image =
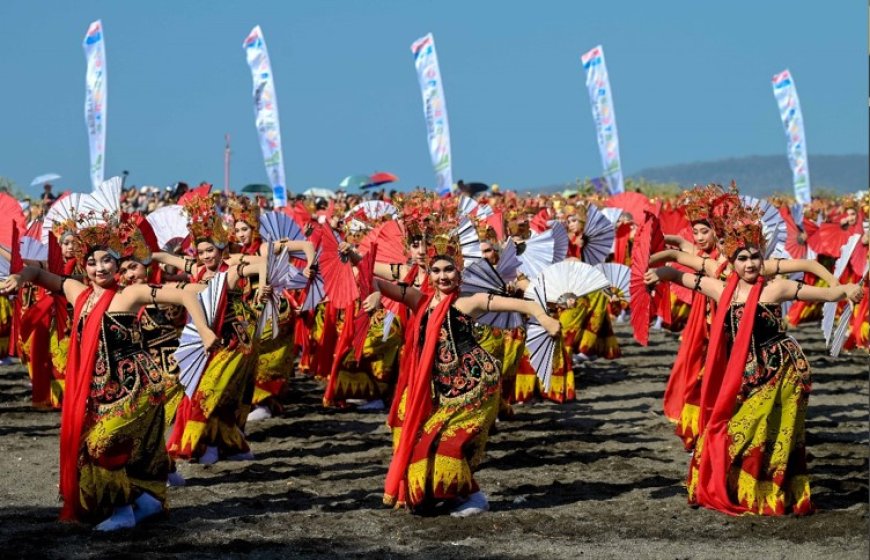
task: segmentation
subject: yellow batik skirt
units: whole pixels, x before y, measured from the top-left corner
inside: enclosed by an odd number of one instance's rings
[[[388,335],[384,339],[386,310],[381,308],[372,315],[359,363],[355,358],[354,348],[352,347],[339,366],[332,403],[324,403],[325,407],[349,399],[373,400],[378,399],[389,399],[396,380],[399,353],[404,337],[404,332],[398,317],[393,317]]]

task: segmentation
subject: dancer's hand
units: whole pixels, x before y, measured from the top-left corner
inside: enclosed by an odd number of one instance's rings
[[[12,274],[6,278],[0,286],[0,294],[5,295],[15,292],[20,288],[20,276],[17,274]]]
[[[375,291],[363,300],[362,305],[363,310],[370,313],[380,308],[381,306],[381,292]]]
[[[654,288],[661,280],[659,276],[657,271],[653,269],[647,271],[644,275],[644,281],[648,288]]]
[[[262,303],[272,295],[273,291],[272,287],[269,285],[262,285],[258,291],[257,298],[257,303]]]
[[[211,329],[207,329],[202,335],[203,344],[206,350],[210,352],[219,349],[221,346],[221,340]]]
[[[340,255],[346,255],[352,251],[353,249],[353,245],[345,241],[343,241],[338,245],[338,250]]]
[[[310,278],[312,273],[311,266],[307,266],[303,269],[302,273],[305,278]]]
[[[550,336],[555,338],[561,333],[561,322],[553,318],[548,315],[541,313],[535,317],[537,320]]]
[[[847,298],[854,303],[859,303],[863,298],[863,290],[861,286],[857,284],[847,284],[842,286]]]

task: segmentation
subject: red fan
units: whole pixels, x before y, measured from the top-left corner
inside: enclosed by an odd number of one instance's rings
[[[353,266],[347,257],[339,254],[338,241],[333,233],[332,229],[325,226],[317,229],[321,232],[319,241],[321,250],[319,264],[324,280],[324,288],[330,300],[337,309],[345,308],[353,305],[360,296],[360,292],[353,273]]]
[[[12,274],[19,274],[25,265],[21,256],[21,247],[19,239],[19,232],[18,228],[13,228],[12,231],[11,247],[10,272]]]
[[[804,233],[795,221],[794,217],[787,206],[780,206],[780,212],[786,225],[787,231],[786,235],[785,248],[792,259],[805,259],[807,256],[807,242],[805,236],[802,241],[800,236]]]
[[[807,243],[817,254],[830,256],[836,258],[840,256],[841,248],[848,240],[850,236],[850,231],[843,229],[839,224],[825,223],[819,226],[818,230],[808,237]]]
[[[7,247],[12,247],[12,236],[14,230],[20,234],[24,232],[26,227],[26,220],[22,209],[18,201],[7,193],[0,193],[0,216],[3,216],[3,220],[0,220],[0,244]]]
[[[374,267],[378,250],[378,243],[373,243],[370,249],[358,264],[357,267],[358,274],[357,278],[361,300],[369,296],[374,290]],[[353,332],[354,358],[358,363],[360,361],[366,338],[370,325],[371,315],[360,307],[353,321],[354,334]]]
[[[403,245],[404,234],[398,221],[392,220],[379,225],[366,235],[361,241],[358,247],[358,252],[362,255],[366,255],[371,251],[374,246],[378,246],[377,258],[377,262],[389,264],[401,264],[407,262],[408,258]]]
[[[636,223],[643,222],[645,211],[654,212],[648,198],[641,193],[631,192],[625,192],[610,197],[605,203],[606,206],[620,208],[625,212],[629,212]]]
[[[202,183],[201,185],[187,192],[181,196],[178,200],[177,205],[184,205],[187,201],[193,197],[198,195],[205,196],[209,196],[212,186],[213,185],[206,183]]]
[[[502,211],[498,210],[484,220],[486,224],[494,230],[498,241],[504,241],[506,237],[503,215]]]
[[[30,225],[25,232],[25,236],[29,237],[35,240],[40,241],[42,240],[42,220],[34,220]]]
[[[282,210],[286,214],[293,219],[302,230],[306,231],[312,221],[312,217],[309,211],[301,201],[297,201],[293,206],[284,206]]]
[[[532,230],[537,233],[541,233],[545,231],[549,228],[548,222],[551,218],[548,209],[545,208],[539,211],[531,220],[529,224]]]
[[[646,212],[644,221],[636,233],[632,250],[631,279],[629,288],[631,296],[631,321],[635,339],[643,346],[648,345],[649,326],[651,315],[651,309],[659,309],[659,302],[666,288],[665,284],[660,284],[652,294],[648,289],[644,281],[644,275],[648,269],[651,254],[664,249],[664,240],[658,220],[652,213]]]
[[[671,208],[664,205],[658,214],[661,226],[662,233],[666,235],[678,235],[691,242],[694,242],[692,231],[692,226],[686,218],[682,208]]]

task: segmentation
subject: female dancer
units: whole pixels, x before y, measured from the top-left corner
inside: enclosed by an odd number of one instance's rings
[[[224,254],[228,239],[227,233],[209,197],[198,195],[191,198],[184,206],[189,219],[189,227],[197,254],[196,261],[160,252],[153,255],[155,261],[173,266],[188,273],[195,283],[205,283],[219,272],[227,272],[227,292],[223,315],[218,321],[221,325],[221,348],[211,356],[192,399],[184,398],[179,406],[173,431],[168,443],[170,455],[177,459],[195,459],[202,464],[213,464],[222,457],[244,460],[254,458],[242,432],[249,410],[254,388],[253,373],[256,365],[258,340],[254,338],[255,322],[254,313],[241,289],[240,279],[261,274],[266,262],[260,257],[247,257],[224,261]]]
[[[549,317],[544,309],[531,301],[480,294],[459,298],[460,273],[456,257],[459,253],[457,244],[449,251],[441,251],[429,261],[429,278],[434,290],[428,294],[414,287],[375,280],[378,291],[407,306],[413,313],[409,331],[415,334],[409,352],[409,373],[404,385],[398,387],[389,423],[394,429],[394,453],[386,480],[384,501],[387,505],[406,504],[416,511],[426,511],[441,502],[459,504],[453,511],[454,515],[465,516],[487,511],[488,503],[471,474],[481,460],[489,430],[498,413],[500,364],[478,344],[474,337],[474,318],[488,311],[514,311],[535,316],[553,337],[559,334],[559,322]],[[372,308],[378,297],[378,292],[366,301],[366,308]]]
[[[100,532],[132,527],[138,522],[164,509],[168,465],[163,438],[163,372],[143,348],[138,313],[144,305],[170,304],[184,305],[194,321],[206,347],[212,347],[218,339],[210,329],[194,292],[143,285],[120,287],[117,282],[120,258],[137,245],[131,225],[116,222],[83,229],[77,234],[84,252],[84,267],[89,283],[28,266],[19,275],[11,275],[2,286],[2,293],[9,293],[28,281],[66,297],[74,306],[61,425],[60,490],[63,501],[61,520],[105,519],[95,527]]]
[[[723,252],[734,269],[725,282],[710,276],[685,274],[668,267],[648,271],[646,279],[650,285],[662,280],[677,282],[720,302],[713,324],[702,384],[699,428],[700,432],[688,477],[689,502],[734,515],[745,513],[780,515],[790,511],[800,515],[812,512],[806,464],[804,423],[810,387],[810,368],[800,346],[784,330],[780,303],[790,300],[815,301],[861,300],[861,288],[855,285],[821,288],[779,278],[765,283],[763,272],[764,239],[757,215],[738,207],[725,220]]]

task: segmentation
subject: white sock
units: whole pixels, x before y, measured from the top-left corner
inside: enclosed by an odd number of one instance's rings
[[[113,514],[94,528],[95,531],[106,532],[135,527],[136,521],[131,504],[129,505],[116,507]]]

